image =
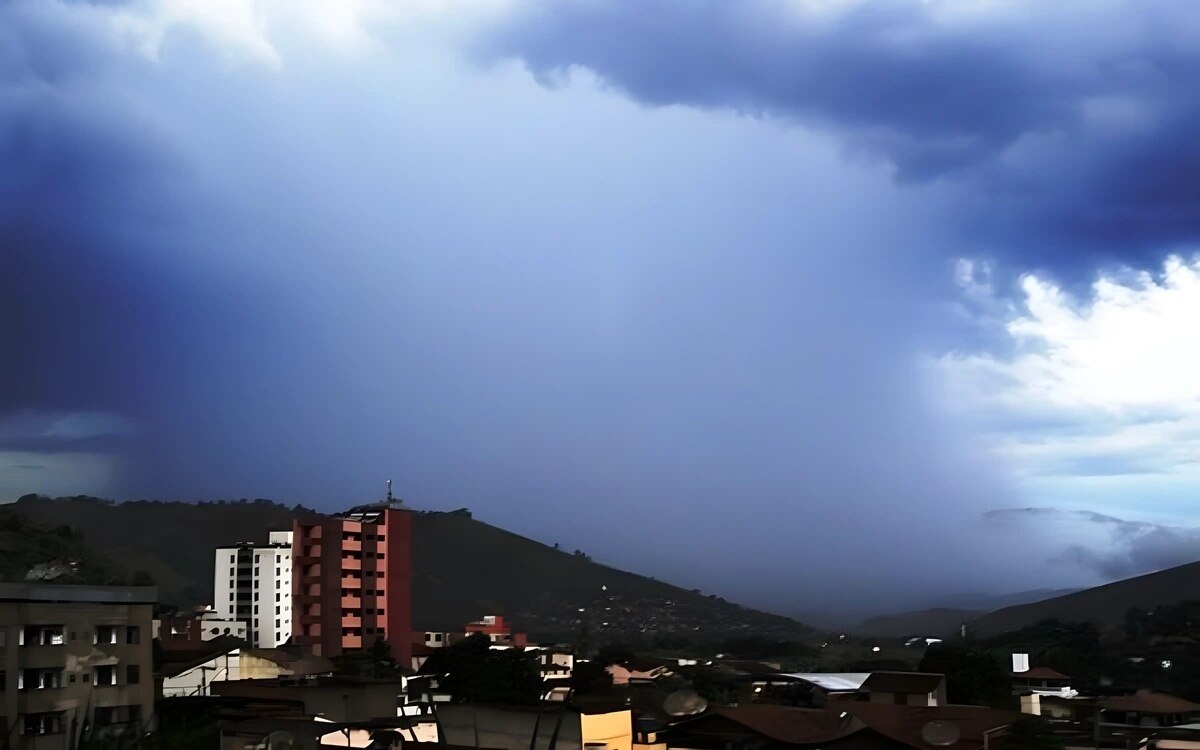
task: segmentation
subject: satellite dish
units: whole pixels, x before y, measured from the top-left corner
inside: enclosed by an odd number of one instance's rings
[[[669,715],[677,717],[690,716],[702,713],[707,709],[708,702],[693,689],[681,689],[668,694],[663,702],[663,710]]]
[[[943,721],[932,721],[922,726],[921,735],[924,742],[935,747],[945,747],[955,744],[961,737],[961,729],[955,724]]]
[[[310,737],[297,735],[293,732],[285,730],[277,730],[267,735],[265,742],[266,750],[318,750],[318,746],[315,740]]]

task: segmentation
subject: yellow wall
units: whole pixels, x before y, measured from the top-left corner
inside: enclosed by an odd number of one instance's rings
[[[292,672],[284,669],[274,662],[251,654],[243,650],[240,655],[240,679],[273,679],[283,676],[288,676]]]
[[[581,714],[581,733],[582,744],[593,743],[603,743],[607,745],[608,750],[632,750],[633,743],[632,730],[632,713],[628,710],[599,714]]]

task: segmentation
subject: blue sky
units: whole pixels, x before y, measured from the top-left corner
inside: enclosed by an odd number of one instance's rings
[[[1193,247],[1200,228],[1200,148],[1193,135],[1200,75],[1200,11],[1185,3],[781,0],[455,0],[407,3],[150,0],[83,2],[15,0],[0,7],[0,337],[9,359],[0,381],[0,495],[88,493],[123,498],[268,497],[332,510],[379,495],[387,477],[418,507],[471,507],[482,519],[634,569],[791,612],[846,599],[880,608],[921,603],[940,593],[1082,585],[1195,559],[1190,501],[1200,481],[1199,270]]]

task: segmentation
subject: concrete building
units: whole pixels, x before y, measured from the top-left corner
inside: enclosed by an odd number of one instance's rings
[[[213,609],[221,619],[244,621],[247,625],[247,641],[255,647],[272,648],[287,642],[292,634],[292,587],[293,575],[292,531],[272,531],[265,546],[247,542],[231,547],[218,548],[215,553]]]
[[[207,607],[185,614],[166,615],[154,620],[152,627],[152,637],[157,638],[165,650],[201,648],[203,642],[231,636],[248,642],[249,624],[243,621],[225,618],[212,607]]]
[[[150,633],[157,590],[153,587],[114,587],[59,585],[36,583],[0,583],[0,726],[11,750],[64,750],[75,747],[81,737],[148,730],[153,722],[155,693],[152,647]]]
[[[296,613],[293,628],[293,643],[309,647],[317,654],[328,657],[369,649],[377,638],[387,639],[395,659],[405,666],[411,662],[412,569],[411,564],[411,513],[396,501],[356,507],[338,516],[294,523],[295,559],[293,585]]]

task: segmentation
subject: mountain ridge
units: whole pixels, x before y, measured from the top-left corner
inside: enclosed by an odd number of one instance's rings
[[[414,511],[413,552],[414,627],[418,629],[454,629],[485,614],[505,614],[535,637],[654,642],[665,638],[703,640],[755,635],[794,641],[812,632],[809,627],[791,618],[755,610],[591,560],[581,552],[567,552],[474,519],[466,508],[455,511]],[[0,513],[17,513],[49,528],[68,526],[83,531],[87,543],[104,564],[120,570],[148,572],[160,588],[162,601],[187,607],[211,602],[214,548],[244,541],[264,543],[270,530],[290,529],[293,519],[320,515],[311,509],[263,500],[226,502],[132,501],[123,503],[87,497],[57,498],[26,496],[0,507]]]

